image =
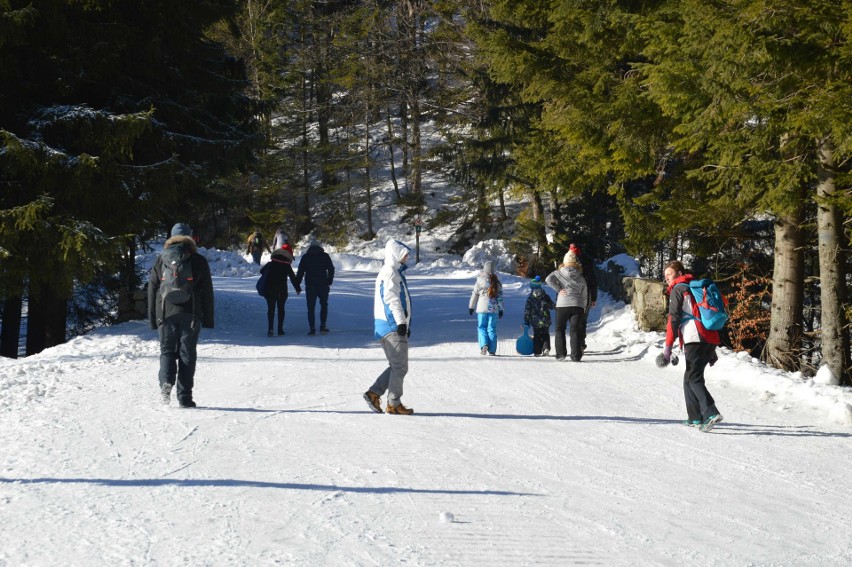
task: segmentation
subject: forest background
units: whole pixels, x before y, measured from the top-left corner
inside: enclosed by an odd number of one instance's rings
[[[778,367],[810,374],[825,364],[840,383],[850,385],[849,304],[852,119],[852,0],[707,1],[405,0],[260,1],[0,0],[0,298],[2,302],[1,356],[17,357],[22,315],[26,313],[26,354],[34,354],[114,318],[117,301],[144,281],[135,264],[136,251],[180,220],[196,226],[206,247],[238,248],[256,226],[269,235],[283,224],[294,240],[309,233],[331,244],[376,237],[373,215],[379,189],[390,186],[403,223],[455,228],[447,253],[491,237],[508,240],[525,276],[553,269],[572,240],[594,259],[626,252],[640,259],[648,277],[659,278],[668,259],[683,258],[696,275],[717,279],[731,300],[731,320],[725,341]]]

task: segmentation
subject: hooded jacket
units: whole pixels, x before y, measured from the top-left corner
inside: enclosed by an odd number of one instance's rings
[[[673,281],[667,290],[669,297],[669,308],[666,327],[666,346],[673,346],[675,341],[679,339],[681,345],[693,343],[706,343],[716,345],[720,345],[720,339],[718,331],[708,330],[701,324],[697,307],[689,287],[689,282],[695,278],[692,274],[684,274]]]
[[[209,265],[206,258],[197,253],[197,247],[191,236],[183,235],[176,235],[168,239],[164,245],[164,249],[175,247],[182,247],[191,254],[189,259],[195,284],[193,288],[192,299],[182,304],[176,305],[162,302],[159,291],[163,273],[163,260],[161,254],[156,260],[150,274],[148,285],[148,306],[149,322],[152,329],[157,329],[164,319],[177,313],[193,313],[195,321],[200,320],[204,328],[214,328],[214,304],[212,280]]]
[[[380,270],[375,281],[374,304],[374,334],[376,338],[380,339],[390,333],[395,332],[400,324],[406,324],[410,330],[411,316],[411,304],[409,292],[404,272],[408,267],[401,262],[403,258],[410,253],[411,249],[400,241],[392,240],[386,244],[384,264]]]
[[[535,287],[531,292],[526,301],[524,315],[524,323],[535,329],[548,329],[551,324],[551,318],[550,311],[556,308],[548,293],[540,287]]]
[[[484,270],[477,276],[469,301],[469,309],[475,309],[475,313],[498,313],[504,309],[502,289],[502,284],[497,280],[497,294],[495,298],[489,297],[489,291],[491,284],[491,273]]]
[[[545,282],[553,289],[557,292],[556,307],[581,307],[586,310],[589,305],[589,299],[588,288],[581,269],[578,265],[571,264],[562,266],[557,270],[548,275]],[[561,290],[565,290],[566,294],[559,294]]]
[[[296,277],[298,285],[301,286],[304,277],[306,283],[306,287],[316,289],[331,286],[334,278],[335,269],[330,257],[318,243],[312,243],[300,260]]]

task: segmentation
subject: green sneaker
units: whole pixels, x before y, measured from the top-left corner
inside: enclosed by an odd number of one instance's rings
[[[690,427],[700,428],[702,424],[702,420],[685,420],[680,423],[685,426]]]

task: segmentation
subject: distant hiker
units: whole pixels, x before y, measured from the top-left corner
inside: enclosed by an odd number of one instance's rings
[[[582,253],[578,245],[571,243],[568,250],[574,252],[581,266],[584,279],[585,279],[589,296],[589,303],[586,308],[583,315],[580,332],[581,347],[585,352],[588,318],[590,309],[596,305],[598,289],[597,278],[592,259],[587,255]]]
[[[378,377],[370,388],[363,395],[371,410],[382,414],[381,397],[387,392],[387,414],[410,415],[413,410],[402,405],[403,385],[404,379],[408,371],[408,351],[411,317],[411,302],[407,283],[404,273],[411,249],[399,241],[391,240],[386,243],[384,265],[380,270],[375,281],[374,302],[374,335],[380,341],[389,365]]]
[[[679,340],[686,359],[684,378],[684,390],[687,415],[686,425],[699,428],[703,431],[709,431],[723,419],[716,406],[713,397],[706,388],[704,371],[708,363],[711,367],[718,359],[715,349],[720,343],[719,332],[705,329],[702,324],[695,301],[689,287],[689,283],[694,277],[690,274],[685,274],[684,265],[676,260],[668,263],[663,274],[668,285],[669,305],[666,332],[665,347],[661,357],[662,366],[667,365],[671,360],[672,350],[675,340]]]
[[[292,268],[293,256],[290,251],[280,248],[273,251],[269,261],[261,268],[260,272],[266,278],[263,295],[267,303],[268,336],[273,336],[273,323],[276,306],[278,310],[277,327],[278,336],[284,335],[285,304],[288,298],[287,278],[291,282],[297,294],[301,294],[301,288],[297,282],[296,276]]]
[[[583,352],[581,336],[582,328],[582,319],[590,301],[586,282],[583,276],[581,266],[574,252],[570,250],[564,256],[562,265],[558,269],[547,276],[546,283],[557,292],[556,311],[555,346],[557,360],[565,360],[568,355],[566,343],[566,327],[570,324],[570,357],[572,361],[579,362],[582,358]]]
[[[503,302],[502,285],[493,270],[493,265],[492,261],[486,261],[475,282],[469,301],[469,315],[477,313],[478,327],[478,341],[481,355],[495,355],[497,347],[497,322],[503,315]]]
[[[254,263],[260,264],[262,255],[264,249],[271,253],[271,250],[268,243],[259,230],[255,229],[249,236],[246,241],[247,247],[247,253],[251,255]]]
[[[289,239],[284,228],[283,227],[279,227],[274,236],[273,240],[272,251],[280,249],[285,245],[289,245]],[[292,254],[292,248],[291,251]]]
[[[301,286],[304,277],[306,282],[305,287],[307,307],[307,314],[309,325],[309,335],[315,335],[315,307],[318,299],[320,303],[320,329],[321,333],[327,333],[328,301],[330,289],[334,277],[335,269],[330,257],[316,241],[312,241],[309,246],[307,252],[301,257],[297,272],[297,285]]]
[[[533,331],[533,352],[536,357],[549,355],[551,346],[549,329],[551,324],[551,318],[550,311],[556,308],[550,296],[542,288],[541,276],[537,276],[530,281],[530,293],[525,304],[524,319],[524,325],[531,327]]]
[[[165,242],[163,253],[157,258],[151,271],[148,286],[148,311],[151,328],[159,330],[160,348],[159,380],[162,403],[169,404],[172,387],[177,386],[176,398],[181,408],[191,408],[197,406],[193,399],[194,377],[197,357],[196,348],[201,328],[214,328],[214,301],[212,281],[209,264],[206,259],[198,253],[188,225],[179,222],[171,229],[171,237]]]

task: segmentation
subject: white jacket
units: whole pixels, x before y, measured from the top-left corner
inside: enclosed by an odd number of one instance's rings
[[[379,339],[392,332],[396,332],[399,325],[406,324],[410,329],[411,313],[411,303],[406,279],[402,273],[408,268],[401,260],[410,253],[410,248],[398,241],[392,240],[385,245],[385,261],[376,278],[374,294],[374,336]]]

